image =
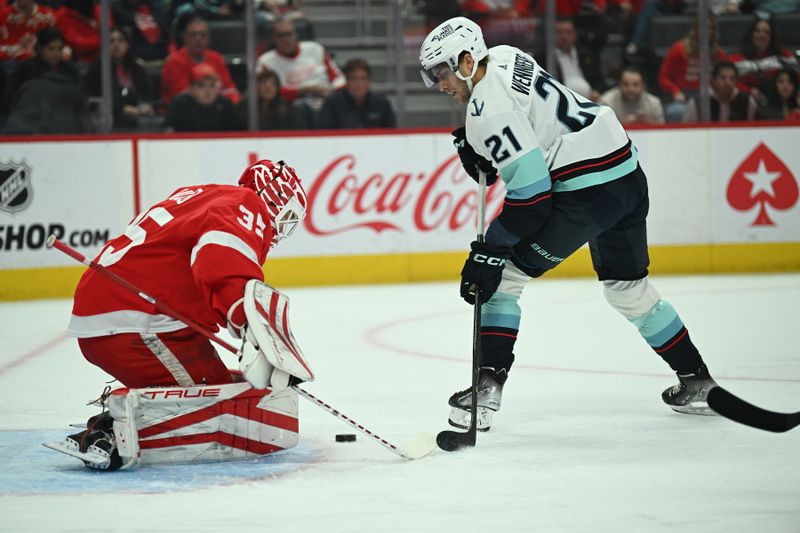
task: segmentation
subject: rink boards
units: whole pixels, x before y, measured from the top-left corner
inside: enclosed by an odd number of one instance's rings
[[[128,136],[41,138],[5,138],[0,141],[0,299],[69,297],[83,268],[43,244],[51,232],[89,257],[96,254],[107,239],[122,232],[133,215],[184,185],[213,182],[234,184],[249,162],[259,158],[284,159],[298,170],[309,196],[310,210],[302,228],[273,252],[266,270],[267,280],[276,286],[417,281],[456,278],[475,229],[477,187],[462,170],[446,131],[395,130],[390,133],[338,132],[334,135],[314,132],[269,135]],[[648,224],[653,273],[800,271],[800,212],[798,194],[800,127],[775,124],[765,127],[637,129],[630,132],[649,180],[651,206]],[[593,275],[585,247],[549,275],[570,276]],[[501,209],[504,192],[498,184],[487,195],[487,212],[491,217]]]

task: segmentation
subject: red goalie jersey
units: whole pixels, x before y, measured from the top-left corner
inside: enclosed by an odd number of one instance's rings
[[[212,331],[221,326],[244,324],[242,307],[232,305],[241,300],[246,282],[251,279],[263,279],[262,266],[273,241],[273,231],[266,205],[253,190],[243,187],[210,184],[182,188],[135,218],[122,235],[108,242],[95,260],[149,294]],[[183,329],[187,325],[157,312],[154,306],[92,269],[85,271],[76,290],[69,333],[79,339],[127,333],[159,334]]]
[[[163,304],[213,332],[221,325],[240,336],[246,320],[242,303],[246,284],[250,279],[263,280],[262,266],[270,249],[281,240],[289,237],[304,218],[307,198],[294,169],[280,161],[260,160],[249,166],[239,180],[240,187],[214,184],[183,187],[136,217],[122,235],[108,242],[95,261]],[[76,290],[69,333],[77,338],[84,357],[129,387],[165,386],[231,382],[231,374],[207,337],[174,318],[160,313],[155,306],[91,268],[83,275]]]

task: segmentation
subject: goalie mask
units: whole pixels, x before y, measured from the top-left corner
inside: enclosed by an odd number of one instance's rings
[[[258,194],[267,207],[273,232],[273,245],[290,236],[305,217],[307,206],[307,196],[294,169],[281,161],[275,162],[265,159],[257,162],[248,167],[239,179],[240,186],[249,188]]]
[[[438,26],[428,34],[421,47],[419,60],[422,68],[420,72],[427,87],[435,87],[439,81],[438,77],[435,73],[435,67],[445,64],[461,79],[467,82],[470,92],[472,88],[472,78],[476,73],[478,64],[482,59],[488,56],[489,51],[484,41],[481,29],[476,23],[464,17],[456,17],[448,20]],[[474,62],[472,72],[466,77],[459,72],[459,56],[466,51],[472,55]]]

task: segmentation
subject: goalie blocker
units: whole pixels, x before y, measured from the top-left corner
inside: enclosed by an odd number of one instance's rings
[[[108,397],[108,413],[113,422],[100,428],[91,423],[84,432],[68,437],[64,442],[44,444],[49,448],[80,459],[89,467],[104,470],[126,469],[139,464],[210,462],[237,460],[266,455],[294,447],[299,440],[298,394],[291,388],[280,391],[254,388],[246,382],[192,387],[157,387],[141,389],[115,389]]]

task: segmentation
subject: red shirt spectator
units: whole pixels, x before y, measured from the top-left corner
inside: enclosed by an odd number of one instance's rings
[[[67,0],[56,12],[56,26],[64,36],[65,44],[71,51],[72,59],[81,62],[92,63],[97,60],[100,49],[100,31],[99,27],[100,13],[100,6],[93,4],[92,0]],[[113,21],[109,19],[109,24],[113,27]]]
[[[36,4],[34,0],[17,0],[12,6],[0,8],[0,61],[14,60],[18,62],[33,57],[37,32],[44,28],[54,26],[56,21],[55,13],[51,8]]]
[[[528,17],[533,16],[534,11],[540,15],[544,13],[546,4],[545,0],[517,0],[515,9],[518,14],[523,17]],[[555,0],[555,8],[557,16],[568,17],[573,17],[582,11],[584,0]],[[602,13],[606,11],[607,5],[606,0],[592,0],[590,2],[598,13]]]
[[[222,86],[221,94],[229,99],[232,103],[237,104],[241,98],[221,54],[208,48],[209,44],[209,32],[207,23],[202,18],[195,18],[187,24],[184,34],[184,46],[168,56],[162,69],[161,78],[161,97],[165,104],[169,104],[177,95],[187,90],[192,80],[192,69],[195,64],[206,63],[212,66],[219,76]]]
[[[699,55],[696,44],[697,40],[692,36],[697,33],[694,28],[689,36],[674,43],[669,49],[661,65],[658,75],[658,82],[662,90],[667,94],[674,97],[687,91],[699,91],[700,74]],[[713,43],[711,53],[711,63],[715,64],[728,58],[723,50],[716,45],[716,31],[711,31],[711,39]]]
[[[750,91],[763,105],[765,101],[762,94],[763,90],[783,68],[797,68],[797,62],[792,52],[779,44],[771,20],[756,19],[744,36],[739,52],[731,55],[731,61],[735,63],[739,74],[739,81],[738,88],[743,91]]]

